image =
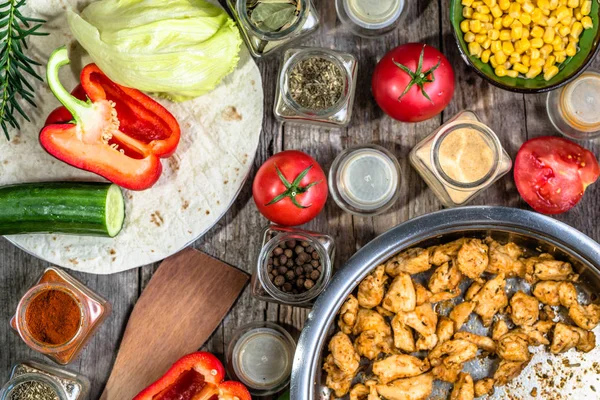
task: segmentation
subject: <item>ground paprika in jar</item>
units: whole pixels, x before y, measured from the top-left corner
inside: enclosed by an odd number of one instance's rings
[[[51,345],[60,345],[68,342],[75,336],[81,325],[81,311],[77,302],[71,295],[64,291],[56,289],[49,289],[37,295],[30,303],[26,312],[26,318],[28,329],[33,338],[40,342]]]

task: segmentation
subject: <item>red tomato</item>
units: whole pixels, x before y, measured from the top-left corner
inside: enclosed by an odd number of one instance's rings
[[[292,150],[278,153],[267,160],[258,171],[253,183],[253,198],[261,214],[274,223],[286,226],[292,226],[304,224],[317,216],[325,205],[328,195],[327,179],[322,169],[314,159],[305,153],[298,151]]]
[[[420,122],[431,118],[442,112],[450,102],[454,94],[455,82],[454,72],[447,58],[435,48],[424,44],[416,43],[410,43],[395,48],[386,54],[376,67],[372,79],[372,91],[376,101],[386,114],[395,119],[404,122]]]
[[[514,177],[518,191],[526,202],[538,212],[546,214],[559,214],[567,211],[574,207],[582,198],[587,187],[596,181],[600,175],[600,167],[594,155],[584,148],[568,140],[557,137],[539,137],[527,141],[519,151],[515,162]]]

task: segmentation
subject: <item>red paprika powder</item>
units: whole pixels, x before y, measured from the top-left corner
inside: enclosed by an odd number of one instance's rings
[[[76,335],[81,325],[81,311],[77,301],[71,295],[64,291],[55,289],[49,289],[37,295],[29,304],[26,311],[26,320],[28,329],[33,338],[39,342],[51,345],[60,345],[68,342]]]

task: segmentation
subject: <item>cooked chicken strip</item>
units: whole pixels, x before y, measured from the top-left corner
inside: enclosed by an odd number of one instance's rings
[[[471,301],[475,296],[483,287],[483,283],[475,281],[471,285],[467,290],[465,294],[465,301]]]
[[[440,365],[433,367],[431,371],[435,379],[451,383],[455,383],[458,379],[458,377],[463,368],[463,364],[453,364],[447,365],[442,363]]]
[[[496,344],[492,338],[471,333],[472,332],[457,332],[454,336],[454,340],[465,340],[477,345],[477,347],[488,352],[492,353],[496,351]]]
[[[529,350],[528,336],[521,332],[515,331],[511,331],[504,335],[498,340],[497,345],[496,352],[501,359],[511,361],[525,362],[530,360],[532,355]]]
[[[415,377],[397,380],[387,385],[378,385],[376,386],[378,394],[388,400],[424,400],[429,397],[433,389],[433,377],[431,373],[426,373]]]
[[[381,331],[387,335],[391,335],[391,330],[389,325],[383,316],[375,311],[367,309],[360,308],[358,312],[355,325],[354,325],[352,333],[355,335],[358,335],[364,331],[370,330]]]
[[[554,281],[542,281],[537,283],[533,289],[532,293],[541,303],[552,306],[557,306],[561,305],[559,293],[559,288],[562,282]]]
[[[339,317],[338,324],[342,332],[346,334],[351,334],[356,321],[359,308],[358,300],[351,294],[342,306],[339,313]]]
[[[524,278],[526,271],[525,264],[519,259],[523,254],[523,250],[514,243],[510,242],[505,245],[501,245],[496,241],[488,237],[485,241],[489,247],[489,263],[485,271],[494,274],[504,273],[506,277],[517,277]]]
[[[396,276],[390,285],[386,294],[383,300],[382,307],[385,309],[395,313],[402,311],[408,312],[414,310],[416,305],[416,294],[411,277],[408,273],[402,272],[397,276]]]
[[[493,393],[494,385],[495,381],[491,378],[485,378],[483,379],[478,381],[474,383],[475,398],[479,397]]]
[[[433,349],[428,355],[432,366],[439,366],[442,362],[447,366],[454,364],[461,364],[474,358],[477,353],[477,346],[469,341],[463,340],[450,340]]]
[[[454,334],[454,321],[447,317],[439,317],[438,323],[436,331],[436,335],[438,338],[438,345],[447,341],[451,339]]]
[[[378,313],[385,317],[393,318],[395,315],[396,314],[380,306],[378,306],[374,308]]]
[[[460,330],[463,325],[467,322],[471,314],[474,310],[476,306],[476,303],[467,301],[459,304],[455,306],[449,314],[449,318],[454,321],[454,327],[455,331]]]
[[[359,367],[360,358],[358,354],[356,353],[352,342],[348,336],[342,332],[338,332],[331,340],[329,343],[329,349],[335,365],[346,375],[354,376]]]
[[[527,366],[528,362],[521,362],[513,361],[501,360],[499,365],[493,377],[496,386],[502,386],[509,382],[518,376],[525,367]]]
[[[570,263],[556,260],[549,254],[543,254],[538,257],[534,257],[524,260],[526,271],[525,280],[530,283],[534,283],[540,281],[576,281],[579,277],[574,273]]]
[[[427,289],[423,286],[419,284],[415,284],[416,302],[416,306],[421,305],[428,302],[433,304],[444,301],[450,300],[457,297],[461,294],[460,288],[456,288],[453,292],[444,291],[434,294]]]
[[[493,318],[497,313],[508,305],[508,299],[504,289],[505,289],[506,281],[503,274],[500,274],[485,283],[483,287],[474,297],[472,301],[477,304],[474,310],[474,312],[481,316],[484,326],[490,326],[493,320]]]
[[[349,395],[349,399],[352,400],[369,400],[368,396],[370,393],[370,389],[366,386],[363,384],[356,384],[350,391]]]
[[[472,378],[470,374],[461,372],[459,376],[458,380],[455,384],[451,393],[450,400],[473,400],[475,396],[474,383]]]
[[[415,282],[414,286],[416,297],[416,306],[422,305],[422,304],[430,302],[429,300],[433,294],[426,288],[420,284],[416,283]]]
[[[455,241],[442,245],[434,247],[430,250],[430,261],[434,266],[439,266],[455,258],[458,254],[458,252],[467,239],[462,238]]]
[[[543,305],[542,309],[540,312],[540,320],[547,321],[553,321],[556,319],[557,315],[552,306],[547,305]]]
[[[479,280],[480,275],[485,271],[488,266],[489,261],[488,252],[488,246],[478,239],[468,239],[463,245],[457,253],[456,263],[460,272],[469,278],[475,280]]]
[[[569,308],[577,303],[577,298],[578,296],[576,287],[570,282],[561,282],[559,289],[559,297],[561,305],[565,307]]]
[[[399,275],[402,271],[412,275],[420,273],[429,270],[431,266],[429,258],[429,252],[427,249],[413,248],[399,254],[386,263],[385,268],[386,273],[393,277]]]
[[[580,335],[576,327],[574,327],[560,322],[556,324],[554,331],[552,342],[550,348],[550,353],[557,354],[565,352],[572,348],[576,347],[580,340]]]
[[[448,291],[452,292],[456,290],[462,279],[462,274],[454,262],[447,262],[436,268],[429,280],[428,286],[430,291],[435,294]]]
[[[431,368],[429,361],[427,359],[423,360],[413,356],[400,354],[398,355],[393,355],[379,361],[374,362],[373,367],[373,373],[378,377],[380,382],[384,384],[387,384],[397,379],[413,377],[420,375],[427,371]]]
[[[532,326],[539,318],[539,301],[534,297],[528,295],[521,291],[517,291],[512,297],[510,301],[511,314],[510,315],[514,324],[518,326]]]
[[[544,345],[548,345],[550,344],[549,340],[545,336],[552,328],[554,326],[554,322],[550,321],[539,321],[531,327],[523,327],[514,331],[517,332],[521,332],[527,335],[529,345],[535,346]]]
[[[580,338],[576,346],[577,350],[583,352],[589,352],[595,348],[596,344],[596,336],[594,332],[585,330],[580,328],[576,328],[580,336]]]
[[[509,330],[508,326],[504,320],[500,319],[499,319],[493,324],[492,331],[492,339],[496,341],[497,341],[503,336],[507,333],[509,332]]]
[[[364,308],[371,309],[380,304],[383,299],[385,290],[384,286],[388,278],[385,272],[385,267],[381,264],[359,284],[358,293],[358,301],[360,306]]]
[[[590,304],[586,306],[583,306],[577,303],[576,303],[569,308],[568,316],[581,328],[588,330],[593,330],[597,326],[600,321],[600,305],[594,304]]]
[[[374,330],[368,330],[362,332],[355,341],[355,347],[358,354],[365,357],[370,360],[373,360],[378,357],[381,353],[390,354],[393,352],[394,345],[392,336],[386,332]]]
[[[403,323],[413,329],[424,337],[435,334],[438,318],[430,303],[426,303],[416,307],[414,311],[398,313],[398,316]]]
[[[347,375],[337,367],[333,360],[333,357],[330,353],[326,358],[323,368],[326,374],[326,386],[333,390],[336,397],[340,398],[346,395],[350,389],[351,384],[354,377],[353,375]]]
[[[419,336],[416,343],[416,347],[417,351],[424,351],[433,349],[437,344],[438,343],[438,339],[436,334],[432,334],[427,336],[423,336],[419,335]]]
[[[396,315],[391,322],[392,331],[393,329],[394,343],[395,347],[407,353],[411,353],[416,351],[414,335],[412,329],[403,323],[403,316]]]

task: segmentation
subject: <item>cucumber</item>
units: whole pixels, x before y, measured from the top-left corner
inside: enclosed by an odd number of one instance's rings
[[[58,233],[115,237],[121,230],[123,226],[125,215],[124,199],[120,188],[116,185],[107,183],[48,182],[46,183],[31,183],[0,187],[0,235],[24,234],[29,233]]]

